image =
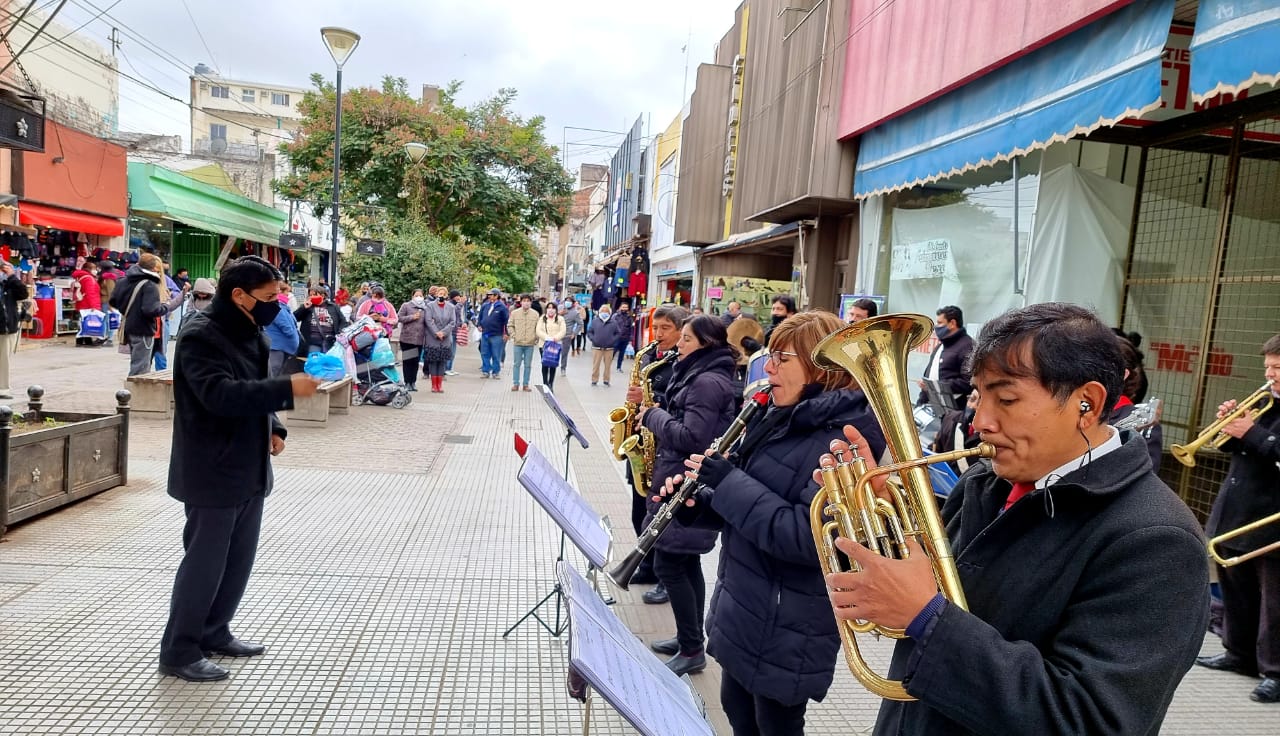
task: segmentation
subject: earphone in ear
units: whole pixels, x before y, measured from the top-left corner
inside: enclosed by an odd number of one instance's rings
[[[1090,402],[1086,400],[1080,400],[1080,410],[1081,414],[1086,414],[1090,411],[1092,407]]]

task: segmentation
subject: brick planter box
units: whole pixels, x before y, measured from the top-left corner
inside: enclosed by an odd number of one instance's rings
[[[43,390],[39,385],[28,388],[28,410],[17,417],[9,406],[0,406],[0,536],[7,526],[95,494],[127,483],[128,426],[130,393],[122,390],[116,393],[117,409],[114,415],[43,411]],[[21,419],[21,426],[29,428],[19,432],[14,419]]]

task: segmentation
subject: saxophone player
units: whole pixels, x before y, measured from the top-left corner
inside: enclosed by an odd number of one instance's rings
[[[664,305],[655,310],[651,324],[652,335],[658,346],[642,358],[640,370],[648,384],[647,393],[652,397],[654,406],[666,408],[666,391],[674,368],[677,344],[683,325],[689,318],[688,309],[675,305]],[[635,584],[659,584],[654,589],[645,593],[643,597],[646,603],[660,604],[667,602],[668,596],[653,570],[653,557],[648,555],[630,581]],[[632,474],[625,473],[632,491],[629,495],[632,501],[631,520],[637,536],[643,531],[647,508],[646,489],[635,489]],[[645,386],[628,386],[626,401],[640,407],[644,406]],[[653,457],[656,449],[645,447],[646,457]],[[662,363],[652,370],[645,370],[654,363]]]

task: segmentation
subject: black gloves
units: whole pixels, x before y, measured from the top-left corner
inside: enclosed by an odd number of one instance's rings
[[[716,489],[734,468],[732,463],[719,454],[714,454],[705,457],[698,472],[699,483]]]

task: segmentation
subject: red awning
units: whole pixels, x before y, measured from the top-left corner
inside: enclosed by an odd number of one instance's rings
[[[124,236],[124,226],[122,220],[23,201],[19,205],[19,220],[21,224],[41,226],[47,228],[109,236]]]

